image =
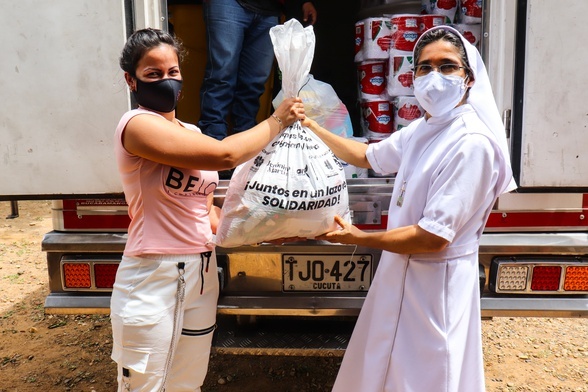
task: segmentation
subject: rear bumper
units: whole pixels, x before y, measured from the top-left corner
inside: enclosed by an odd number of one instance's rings
[[[320,317],[357,317],[365,297],[366,292],[342,293],[322,292],[304,293],[282,292],[281,286],[281,261],[281,253],[309,252],[313,254],[343,252],[351,252],[347,248],[337,245],[311,243],[236,248],[230,249],[218,248],[219,261],[226,260],[220,263],[223,289],[218,304],[218,313],[222,315]],[[42,250],[47,253],[50,292],[45,301],[45,312],[54,314],[109,313],[111,295],[107,293],[63,291],[59,260],[65,255],[108,254],[120,258],[126,242],[126,233],[73,233],[51,232],[46,234],[42,243]],[[588,242],[586,233],[529,234],[484,234],[480,247],[480,261],[485,267],[487,277],[489,264],[493,257],[517,254],[534,254],[585,255]],[[481,299],[482,317],[588,317],[588,295],[564,296],[535,296],[499,295],[489,292],[487,283]],[[264,263],[272,266],[259,271],[241,271],[248,265],[242,259],[253,265]],[[359,248],[356,253],[372,252],[375,268],[379,259],[379,252]],[[245,282],[255,282],[262,286],[246,287]],[[231,266],[231,260],[239,262],[239,267]]]
[[[309,317],[333,317],[346,316],[355,317],[359,314],[364,298],[300,297],[285,298],[281,297],[247,296],[220,296],[218,306],[218,314],[227,315]],[[486,318],[495,317],[564,317],[569,318],[588,317],[588,296],[569,298],[526,298],[498,297],[486,296],[481,299],[482,317]],[[70,293],[50,293],[45,299],[45,309],[48,314],[110,314],[110,295],[93,295]]]

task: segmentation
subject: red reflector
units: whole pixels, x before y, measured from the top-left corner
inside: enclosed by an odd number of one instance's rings
[[[90,288],[91,286],[90,265],[86,263],[63,263],[64,284],[65,288]]]
[[[533,269],[532,274],[531,291],[556,291],[559,289],[562,267],[560,266],[535,266]]]
[[[94,264],[95,282],[97,288],[112,288],[115,280],[116,273],[118,268],[118,264],[114,264]]]
[[[567,266],[564,283],[564,291],[588,291],[588,266]]]

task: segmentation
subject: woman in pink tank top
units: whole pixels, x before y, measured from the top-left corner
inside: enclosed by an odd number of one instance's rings
[[[180,65],[184,49],[169,33],[154,29],[144,29],[131,34],[121,54],[120,63],[126,81],[139,107],[124,114],[117,127],[114,140],[116,158],[131,219],[126,247],[117,274],[111,301],[111,314],[114,344],[111,358],[118,363],[118,391],[166,391],[187,390],[200,391],[207,369],[213,331],[215,327],[218,286],[216,262],[212,241],[214,218],[219,212],[212,205],[212,195],[218,183],[217,171],[231,169],[253,157],[287,126],[304,117],[304,106],[299,98],[286,99],[269,118],[249,130],[232,135],[221,141],[203,135],[197,127],[176,119],[175,109],[182,85]]]

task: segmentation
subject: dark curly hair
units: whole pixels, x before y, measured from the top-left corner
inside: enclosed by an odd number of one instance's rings
[[[119,60],[119,64],[122,70],[130,74],[131,76],[136,77],[135,71],[138,63],[147,51],[160,45],[165,44],[172,46],[178,56],[180,64],[185,56],[185,50],[182,44],[177,38],[166,32],[158,29],[147,28],[135,31],[128,39],[121,53]]]

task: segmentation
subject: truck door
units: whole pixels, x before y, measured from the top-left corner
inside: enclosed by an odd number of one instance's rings
[[[503,108],[508,119],[508,109],[512,109],[511,136],[513,167],[516,180],[522,191],[585,192],[588,187],[588,177],[584,169],[588,166],[588,156],[585,152],[585,147],[588,143],[588,116],[585,104],[588,100],[588,75],[583,71],[588,65],[588,53],[581,49],[583,40],[588,34],[588,28],[582,17],[586,12],[586,2],[582,0],[572,0],[560,3],[538,0],[520,0],[515,2],[501,0],[489,2],[490,12],[489,36],[490,60],[489,68],[495,78],[493,84],[499,105],[512,87],[512,107],[505,104]],[[514,80],[509,78],[508,66],[514,67]],[[514,58],[514,63],[503,67],[509,58]],[[516,23],[511,24],[507,21],[516,15]]]
[[[148,26],[162,27],[168,15],[160,11],[167,8],[165,0],[70,0],[48,1],[22,0],[3,4],[3,13],[6,17],[1,27],[3,44],[2,59],[0,63],[0,89],[3,95],[0,119],[0,199],[19,200],[37,198],[62,198],[72,194],[93,195],[113,194],[122,192],[115,165],[111,139],[120,115],[130,108],[130,96],[118,63],[118,57],[129,33],[136,28]]]

